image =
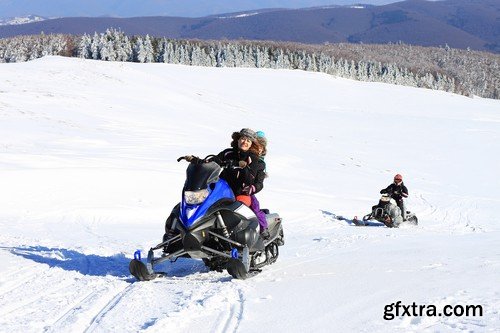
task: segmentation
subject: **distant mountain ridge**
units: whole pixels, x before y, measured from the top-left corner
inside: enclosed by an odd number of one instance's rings
[[[30,23],[43,21],[48,19],[43,17],[35,15],[26,15],[28,16],[16,17],[8,18],[4,19],[0,19],[0,26],[7,25],[13,25],[26,24]]]
[[[379,44],[404,42],[402,43],[426,46],[449,46],[455,48],[467,48],[500,53],[500,0],[458,0],[436,1],[409,0],[381,6],[334,6],[300,9],[277,9],[234,13],[196,18],[168,17],[105,18],[85,18],[81,17],[53,19],[40,22],[13,26],[0,26],[0,38],[6,37],[44,33],[91,34],[95,32],[102,32],[111,27],[118,28],[130,35],[150,35],[160,37],[194,39],[238,39],[288,41],[315,44],[345,42]]]
[[[139,0],[39,0],[0,0],[0,18],[11,17],[20,17],[35,13],[44,17],[126,17],[163,16],[186,17],[194,18],[236,12],[258,10],[264,8],[302,8],[336,5],[351,5],[354,0]],[[388,4],[400,0],[362,0],[368,3],[376,5]]]

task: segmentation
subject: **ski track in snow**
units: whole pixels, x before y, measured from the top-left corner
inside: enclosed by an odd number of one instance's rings
[[[44,332],[58,332],[70,326],[74,323],[78,321],[80,317],[88,317],[88,313],[94,312],[98,308],[95,303],[100,304],[101,294],[105,294],[109,287],[107,286],[99,286],[97,289],[85,295],[74,303],[70,305],[66,312],[65,309],[61,309],[61,315],[59,316],[51,323],[44,328]],[[92,332],[98,324],[100,319],[120,300],[124,293],[126,293],[131,286],[131,284],[114,296],[112,298],[92,320],[89,326],[83,332]]]
[[[241,320],[243,313],[245,298],[244,293],[237,283],[231,283],[229,279],[223,274],[217,273],[208,273],[223,276],[222,281],[218,277],[207,284],[203,282],[194,290],[187,293],[189,300],[178,305],[181,305],[173,315],[173,321],[165,324],[172,329],[176,328],[175,319],[179,319],[179,324],[185,324],[185,316],[192,316],[193,312],[198,313],[208,312],[210,317],[205,317],[206,313],[198,319],[194,319],[202,329],[204,324],[211,328],[210,331],[219,332],[235,332]],[[181,286],[184,291],[183,295],[186,295],[185,290],[190,290],[192,281],[182,281]],[[158,326],[162,327],[163,323]]]
[[[9,299],[8,306],[1,306],[0,313],[6,322],[20,322],[28,332],[41,329],[45,332],[56,332],[70,328],[85,332],[93,332],[134,331],[144,329],[149,331],[174,330],[187,324],[185,317],[189,317],[191,327],[196,321],[201,329],[206,325],[214,332],[235,332],[242,318],[245,299],[243,291],[238,287],[234,288],[227,275],[216,273],[191,273],[197,277],[166,277],[150,283],[131,282],[106,279],[103,281],[87,281],[88,288],[82,288],[82,279],[65,279],[56,285],[49,285],[42,279],[32,279],[32,276],[25,276],[21,283],[26,288],[26,280],[30,278],[29,287],[21,301],[13,301],[10,295],[3,295],[2,301]],[[38,307],[46,309],[42,315],[31,312]],[[119,321],[124,316],[124,310],[129,316],[127,323]],[[11,292],[20,293],[11,286],[6,286]],[[163,310],[167,313],[167,319],[161,320]],[[154,307],[148,311],[143,308],[147,304]],[[68,291],[72,297],[67,300],[61,297],[69,296]],[[137,302],[145,297],[147,303]],[[165,288],[165,293],[161,293],[161,288]],[[83,292],[89,288],[92,292]],[[197,320],[196,314],[201,314]]]
[[[92,321],[88,328],[84,330],[85,333],[88,332],[94,332],[99,325],[103,317],[104,317],[114,309],[117,304],[121,301],[126,294],[132,290],[135,286],[134,284],[130,284],[112,298],[102,309],[92,320]]]
[[[211,326],[211,332],[235,332],[243,316],[245,299],[244,288],[234,281],[225,273],[207,272],[201,261],[184,260],[179,267],[173,266],[172,275],[149,283],[134,282],[132,278],[124,281],[122,277],[104,276],[92,266],[100,261],[91,260],[86,256],[79,254],[74,264],[63,265],[72,258],[72,250],[63,250],[47,247],[7,247],[2,250],[27,258],[34,258],[52,266],[33,264],[26,260],[24,265],[3,275],[0,286],[0,326],[16,323],[27,332],[56,332],[70,330],[86,332],[107,332],[144,330],[151,331],[176,330],[180,327],[192,328],[196,321],[202,331]],[[98,243],[109,243],[109,238],[94,232],[90,232],[99,238]],[[146,303],[159,311],[145,311],[142,299],[146,299]],[[34,243],[35,241],[24,238],[23,243]],[[199,319],[193,318],[193,313],[200,314]],[[125,312],[128,321],[122,321]],[[87,225],[82,230],[89,232]],[[40,307],[44,311],[34,312]],[[164,287],[164,294],[158,291]],[[185,317],[192,318],[187,323]]]

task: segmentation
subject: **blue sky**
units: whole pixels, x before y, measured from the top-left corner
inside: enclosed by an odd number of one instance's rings
[[[144,16],[174,16],[197,17],[216,14],[265,8],[298,8],[327,5],[343,5],[356,3],[377,4],[386,4],[396,1],[386,0],[369,0],[365,1],[347,0],[0,0],[0,17],[3,18],[33,14],[49,17],[90,16],[112,16],[121,17]]]

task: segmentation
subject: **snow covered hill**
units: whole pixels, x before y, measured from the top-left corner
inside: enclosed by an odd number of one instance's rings
[[[375,83],[363,83],[311,72],[231,68],[206,68],[161,64],[116,63],[55,57],[48,57],[27,63],[0,64],[0,261],[0,331],[7,332],[382,332],[434,331],[451,332],[492,332],[500,329],[500,251],[500,230],[498,212],[500,205],[500,100],[469,98],[442,92]],[[177,157],[188,154],[203,156],[228,147],[231,133],[245,127],[266,131],[269,142],[268,165],[269,176],[259,197],[263,206],[280,213],[284,220],[286,243],[277,262],[249,281],[232,280],[227,273],[209,272],[198,260],[181,260],[164,266],[171,276],[146,283],[134,282],[128,272],[128,263],[136,249],[146,250],[161,240],[164,220],[180,198],[186,164],[176,162]],[[406,205],[419,216],[420,226],[395,229],[380,227],[356,227],[333,218],[334,214],[346,216],[365,215],[378,200],[379,190],[391,183],[394,173],[402,173],[411,194]],[[399,301],[406,306],[446,307],[482,306],[483,315],[410,315],[389,306]]]
[[[16,17],[10,18],[0,19],[0,26],[3,25],[15,25],[24,24],[43,21],[47,19],[46,18],[35,15],[26,15],[28,16]]]

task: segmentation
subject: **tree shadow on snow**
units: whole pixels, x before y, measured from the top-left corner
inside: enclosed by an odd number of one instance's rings
[[[125,278],[130,276],[128,268],[130,260],[123,254],[118,254],[107,257],[91,254],[87,255],[74,250],[70,250],[61,248],[50,248],[42,246],[28,246],[24,247],[0,247],[9,251],[13,254],[38,263],[46,264],[50,267],[58,267],[64,270],[78,272],[84,275],[95,276],[106,276],[108,275]]]

